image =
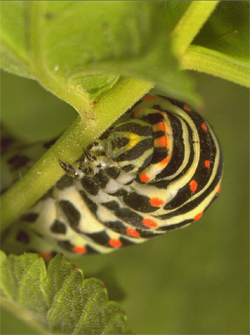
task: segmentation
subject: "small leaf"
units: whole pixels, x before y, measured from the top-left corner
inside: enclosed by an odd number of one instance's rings
[[[57,333],[64,334],[131,334],[126,325],[126,318],[118,304],[112,302],[108,302],[107,292],[102,282],[95,278],[87,279],[83,280],[83,275],[81,270],[72,263],[66,261],[63,256],[58,255],[50,261],[47,272],[45,267],[44,260],[35,254],[28,254],[20,256],[10,255],[8,258],[1,250],[0,255],[0,262],[2,271],[0,285],[1,300],[3,305],[11,311],[16,313],[19,317],[23,317],[31,326],[45,334]]]

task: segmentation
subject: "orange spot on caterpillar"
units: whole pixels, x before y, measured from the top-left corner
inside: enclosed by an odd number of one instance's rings
[[[83,247],[79,246],[75,246],[72,250],[77,253],[79,254],[83,254],[87,253],[87,249]]]
[[[142,100],[145,101],[151,101],[156,98],[155,97],[154,95],[145,95]]]
[[[184,104],[183,107],[185,111],[191,111],[190,105],[189,107],[187,104]]]
[[[164,202],[162,199],[158,198],[151,198],[150,200],[150,204],[155,207],[160,207]]]
[[[140,180],[143,182],[148,182],[150,179],[146,173],[144,173],[140,175]]]
[[[197,182],[194,180],[192,180],[189,185],[190,187],[191,192],[193,192],[193,194],[196,190],[198,186]]]
[[[44,258],[46,260],[50,260],[52,258],[52,254],[50,253],[45,252],[41,252],[41,254],[40,252],[38,256]]]
[[[76,266],[74,267],[74,271],[76,271],[80,269],[78,268],[80,267]]]
[[[210,162],[211,161],[207,160],[205,162],[205,167],[208,168],[210,167]]]
[[[150,219],[143,219],[142,221],[143,225],[145,225],[147,227],[157,227],[158,226],[156,222]]]
[[[192,219],[195,221],[199,220],[202,216],[203,214],[203,212],[202,212],[198,214]]]
[[[137,237],[136,238],[140,237],[140,233],[135,230],[131,228],[127,228],[126,231],[127,234],[133,237]]]
[[[221,190],[221,184],[220,184],[217,191],[217,194],[219,194]]]
[[[165,131],[164,123],[163,122],[159,122],[156,126],[156,131]]]
[[[201,127],[206,131],[207,131],[207,127],[205,123],[202,123]]]
[[[169,158],[167,157],[165,158],[160,162],[158,164],[162,165],[166,165],[169,161]]]
[[[167,137],[163,136],[157,139],[156,140],[156,145],[160,147],[165,147],[166,145],[166,138]]]
[[[120,240],[116,239],[110,239],[109,241],[109,245],[115,248],[118,248],[122,246],[122,244]]]

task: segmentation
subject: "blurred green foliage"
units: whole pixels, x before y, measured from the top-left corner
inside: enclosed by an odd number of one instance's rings
[[[141,245],[118,251],[109,255],[100,255],[80,258],[76,262],[83,270],[86,277],[96,276],[104,281],[111,298],[117,299],[127,314],[129,327],[139,334],[247,334],[249,327],[249,230],[248,226],[249,208],[249,90],[221,79],[201,74],[191,74],[197,80],[197,90],[203,97],[205,106],[203,115],[215,129],[223,148],[225,168],[221,194],[201,220],[187,228],[151,240]],[[1,78],[2,84],[2,115],[3,121],[6,114],[25,109],[34,109],[42,115],[39,124],[30,123],[32,136],[25,134],[31,140],[39,137],[39,127],[48,129],[48,137],[56,134],[60,120],[60,131],[71,123],[76,114],[71,108],[45,91],[35,82],[4,73]],[[37,334],[7,312],[2,312],[1,334]],[[20,111],[20,136],[23,119]]]

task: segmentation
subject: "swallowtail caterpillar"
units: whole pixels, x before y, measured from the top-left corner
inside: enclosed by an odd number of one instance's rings
[[[162,96],[147,95],[130,110],[98,139],[88,146],[74,165],[69,165],[64,162],[59,162],[65,173],[63,177],[37,202],[14,223],[3,235],[3,245],[4,249],[20,246],[23,250],[39,252],[43,257],[49,259],[56,253],[61,252],[68,256],[75,254],[83,255],[97,253],[107,253],[123,247],[143,242],[152,237],[160,235],[172,230],[186,226],[198,220],[213,201],[219,195],[223,168],[223,159],[219,142],[214,132],[206,121],[187,105]],[[8,150],[8,154],[3,156],[5,176],[5,185],[18,178],[20,171],[29,168],[37,158],[38,147],[20,148],[7,138],[2,141],[8,149],[15,148],[16,152]],[[42,146],[44,150],[50,145],[47,143]]]

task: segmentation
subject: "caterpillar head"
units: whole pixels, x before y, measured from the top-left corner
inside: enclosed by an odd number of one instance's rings
[[[132,119],[134,120],[121,123],[112,130],[107,138],[106,147],[107,157],[111,160],[116,163],[119,168],[125,172],[133,173],[137,172],[147,165],[150,161],[152,157],[154,149],[154,143],[152,130],[150,126],[145,122],[141,120]]]
[[[151,160],[154,149],[154,141],[151,127],[145,122],[141,120],[137,120],[133,119],[133,120],[121,123],[117,126],[113,128],[106,134],[102,138],[97,140],[90,144],[87,148],[83,150],[83,154],[77,162],[78,164],[75,174],[76,178],[86,175],[92,177],[98,173],[100,169],[104,169],[107,167],[116,167],[126,173],[136,173],[146,167]]]

